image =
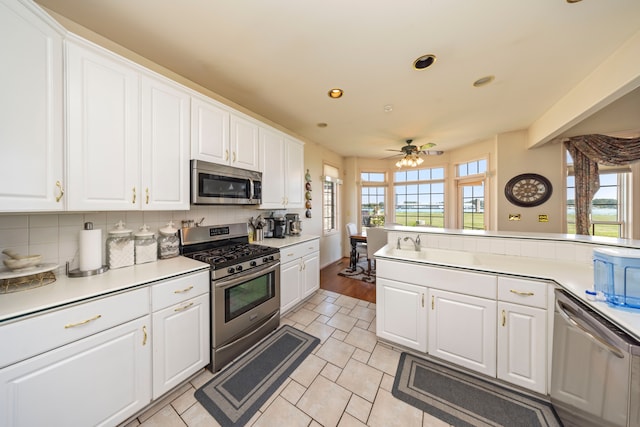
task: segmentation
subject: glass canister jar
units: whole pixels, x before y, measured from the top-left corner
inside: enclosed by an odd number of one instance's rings
[[[149,231],[149,227],[145,224],[135,234],[135,264],[140,264],[157,261],[157,244],[154,232]]]
[[[179,238],[177,235],[178,229],[174,225],[174,224],[171,220],[166,226],[158,230],[160,235],[158,239],[158,257],[161,259],[166,259],[175,257],[179,255]]]
[[[110,269],[125,267],[134,265],[134,243],[131,230],[125,228],[124,222],[119,221],[114,228],[108,232],[108,237],[106,241],[106,252],[107,262]]]

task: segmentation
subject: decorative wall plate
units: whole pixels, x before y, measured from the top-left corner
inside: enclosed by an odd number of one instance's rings
[[[505,195],[508,200],[516,206],[527,207],[532,207],[540,205],[547,201],[552,196],[552,186],[550,181],[542,175],[530,173],[514,176],[505,186]]]

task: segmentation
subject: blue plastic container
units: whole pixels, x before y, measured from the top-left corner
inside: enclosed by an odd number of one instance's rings
[[[614,248],[598,248],[593,250],[594,274],[594,287],[596,291],[600,291],[604,293],[607,302],[614,305],[635,308],[640,308],[640,249]]]

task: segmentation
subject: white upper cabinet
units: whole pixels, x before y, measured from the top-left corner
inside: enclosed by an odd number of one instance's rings
[[[13,0],[0,0],[0,51],[4,60],[0,69],[0,145],[4,160],[0,172],[0,211],[55,211],[64,209],[65,199],[62,194],[65,189],[63,158],[63,69],[62,32],[59,26],[34,5]]]
[[[181,87],[164,78],[151,75],[143,75],[142,82],[142,187],[142,208],[150,210],[189,210],[189,203],[190,95]]]
[[[230,119],[230,165],[244,169],[255,170],[259,170],[259,145],[258,126],[257,122],[247,117],[240,116],[240,114],[232,113]]]
[[[147,71],[120,57],[81,39],[73,38],[66,42],[67,80],[68,143],[69,210],[189,210],[189,197],[190,92],[170,80]]]
[[[229,144],[229,128],[230,112],[223,105],[218,103],[211,99],[193,95],[191,102],[191,158],[221,164],[229,164],[230,155]]]
[[[255,171],[259,170],[259,151],[258,122],[235,111],[209,98],[193,94],[192,98],[191,141],[191,158]]]
[[[74,38],[66,41],[67,83],[67,127],[69,195],[68,210],[134,210],[140,208],[140,172],[139,163],[140,141],[139,72],[129,63],[101,48]]]
[[[260,208],[265,209],[300,208],[304,207],[304,147],[302,143],[289,137],[273,129],[260,127],[260,163],[263,174],[262,201]]]
[[[265,128],[260,128],[260,139],[261,167],[263,175],[262,198],[262,203],[260,207],[266,209],[279,209],[285,206],[285,196],[284,192],[285,184],[285,156],[284,135],[279,132]]]

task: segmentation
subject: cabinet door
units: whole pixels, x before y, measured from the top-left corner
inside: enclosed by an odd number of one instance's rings
[[[547,394],[546,379],[546,310],[509,303],[499,302],[498,307],[499,324],[498,328],[497,376],[498,378],[543,394]]]
[[[148,404],[151,397],[151,344],[149,334],[149,315],[99,333],[0,370],[0,426],[110,426],[119,424]]]
[[[299,259],[285,264],[281,264],[280,271],[280,280],[281,284],[280,295],[281,299],[280,310],[282,314],[292,308],[301,301],[300,287],[301,273],[301,264]]]
[[[235,114],[231,114],[230,123],[230,141],[231,152],[230,165],[244,169],[255,170],[259,170],[259,146],[258,127],[257,123],[245,118],[239,116]]]
[[[100,48],[85,42],[66,40],[67,80],[68,144],[68,209],[81,211],[118,209],[127,210],[139,209],[142,195],[140,190],[139,135],[139,73],[131,64]]]
[[[285,163],[284,134],[264,128],[260,128],[260,156],[261,160],[260,164],[263,175],[262,198],[262,204],[259,206],[263,209],[282,209],[285,205]]]
[[[212,100],[194,96],[192,97],[191,120],[191,158],[221,164],[229,164],[230,155],[229,138],[229,128],[230,112],[222,105],[217,103]]]
[[[496,373],[496,301],[438,290],[429,289],[429,354],[484,374],[495,377]]]
[[[386,279],[378,278],[376,282],[377,315],[376,330],[379,337],[418,351],[427,352],[427,319],[426,298],[427,288]]]
[[[153,313],[153,398],[156,399],[208,364],[210,360],[209,293],[208,293]]]
[[[189,154],[190,96],[186,91],[166,80],[159,77],[145,75],[142,80],[142,184],[141,188],[142,208],[149,210],[189,210]]]
[[[290,209],[295,208],[304,208],[304,147],[302,143],[285,137],[286,145],[286,163],[285,167],[286,177],[285,183],[286,207]]]
[[[303,286],[301,299],[303,299],[309,296],[319,289],[319,253],[315,252],[302,258],[303,274],[302,286]]]
[[[0,71],[0,143],[4,160],[0,169],[0,211],[51,211],[64,209],[65,198],[61,198],[65,182],[63,174],[63,89],[62,36],[54,27],[46,22],[43,14],[34,6],[28,8],[19,2],[2,0],[0,4],[0,50],[4,58]]]

